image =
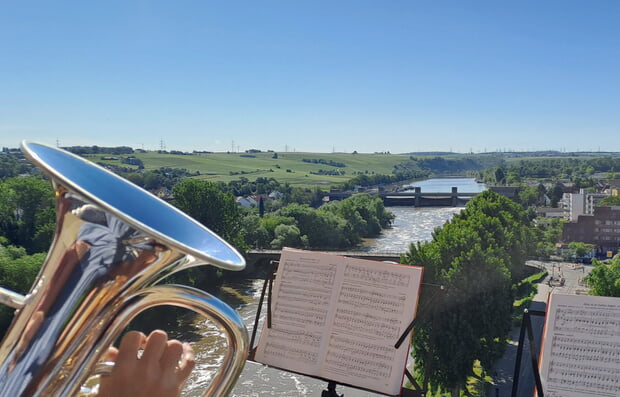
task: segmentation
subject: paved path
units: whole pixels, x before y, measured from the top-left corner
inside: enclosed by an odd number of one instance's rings
[[[581,280],[588,274],[593,266],[587,265],[576,265],[572,263],[555,263],[531,261],[528,263],[546,268],[550,274],[538,286],[537,293],[529,307],[530,310],[545,311],[549,294],[553,293],[568,294],[587,294],[587,289],[581,284]],[[510,397],[512,393],[512,388],[520,328],[514,328],[510,334],[510,341],[502,358],[496,362],[493,371],[493,384],[489,387],[488,397]],[[519,384],[517,396],[531,397],[535,386],[534,375],[532,368],[529,342],[526,334],[519,376]],[[543,316],[531,316],[534,336],[534,351],[539,353],[544,320]],[[555,279],[564,278],[564,286],[549,286],[547,283],[551,277]]]

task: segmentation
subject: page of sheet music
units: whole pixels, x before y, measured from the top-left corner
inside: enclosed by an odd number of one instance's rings
[[[397,350],[393,346],[414,317],[422,275],[422,268],[384,263],[313,252],[285,249],[282,254],[272,297],[272,328],[263,327],[256,354],[256,361],[281,368],[333,380],[337,382],[392,395],[399,394],[410,343],[404,342]]]
[[[552,294],[548,307],[540,371],[545,397],[610,396],[620,396],[620,298],[589,296]]]

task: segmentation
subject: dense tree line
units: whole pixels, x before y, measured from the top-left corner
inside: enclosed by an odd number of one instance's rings
[[[157,170],[136,172],[130,169],[119,170],[115,170],[117,173],[133,183],[149,191],[153,192],[163,188],[172,189],[175,184],[185,178],[199,175],[198,171],[193,173],[185,169],[163,167]]]
[[[128,154],[133,154],[134,152],[133,148],[127,146],[111,147],[102,147],[95,145],[91,146],[75,146],[67,147],[63,148],[63,149],[78,155],[95,154],[123,155]]]
[[[394,173],[389,175],[385,174],[361,174],[353,177],[339,186],[344,190],[353,190],[356,186],[366,187],[391,184],[412,179],[423,179],[428,177],[430,173],[426,171],[419,171],[401,166],[395,167]]]
[[[511,327],[511,316],[513,304],[513,286],[524,274],[526,257],[533,253],[533,232],[531,214],[516,203],[502,196],[486,191],[473,199],[464,210],[441,228],[436,229],[431,242],[412,244],[403,259],[405,263],[425,267],[424,283],[439,284],[445,287],[444,298],[433,304],[430,312],[417,326],[413,341],[418,369],[428,368],[431,385],[436,389],[450,390],[453,396],[458,396],[458,390],[464,387],[467,377],[471,375],[474,361],[479,359],[484,368],[490,368],[501,354],[500,343]],[[423,293],[421,299],[429,299],[428,291]]]
[[[30,173],[34,166],[25,160],[21,153],[19,155],[9,154],[0,154],[0,178],[14,177],[22,174],[26,174]]]
[[[449,158],[439,156],[429,157],[422,157],[410,156],[409,161],[394,166],[391,174],[364,174],[356,176],[341,185],[343,189],[348,190],[352,189],[356,186],[360,186],[364,187],[391,184],[403,181],[419,179],[423,179],[435,176],[446,175],[460,175],[471,174],[492,166],[499,164],[502,160],[494,156],[474,155],[465,157]]]
[[[283,200],[282,206],[263,216],[256,211],[247,211],[237,205],[232,194],[222,190],[214,182],[186,179],[177,184],[173,189],[174,199],[173,204],[199,221],[242,250],[248,247],[277,248],[284,246],[312,248],[349,248],[359,243],[363,237],[377,236],[383,228],[389,227],[394,216],[386,210],[380,198],[366,194],[358,194],[342,201],[333,202],[315,209],[308,203],[302,189],[285,189],[285,197],[293,196]]]
[[[305,158],[301,160],[307,163],[320,164],[327,165],[335,167],[346,167],[346,164],[341,162],[337,162],[330,159],[331,160],[319,159],[309,159]]]
[[[303,248],[343,249],[352,247],[360,243],[362,238],[377,236],[381,230],[389,226],[393,219],[393,215],[386,210],[381,199],[361,192],[342,201],[335,201],[315,209],[306,204],[292,203],[272,213],[261,217],[254,213],[248,213],[242,223],[246,225],[244,233],[248,246],[259,248],[280,248],[284,246]]]
[[[242,251],[249,247],[258,246],[268,248],[285,246],[323,248],[348,248],[358,244],[363,237],[375,236],[392,221],[393,215],[386,211],[380,198],[362,194],[354,196],[341,202],[334,202],[316,209],[322,201],[324,193],[319,188],[310,189],[294,188],[289,185],[280,185],[270,179],[254,183],[253,188],[265,192],[270,188],[278,188],[283,195],[278,204],[272,205],[268,214],[262,217],[255,211],[248,212],[237,204],[230,188],[222,190],[221,185],[211,182],[185,178],[171,187],[174,198],[172,204],[199,221]],[[55,203],[50,183],[39,176],[8,178],[0,182],[0,235],[6,239],[6,246],[22,247],[29,254],[45,252],[49,249],[55,228]],[[147,173],[139,185],[149,188],[148,175],[161,175],[158,173]]]
[[[440,156],[420,158],[411,156],[410,158],[420,169],[429,170],[436,174],[461,174],[472,171],[478,171],[484,169],[487,163],[480,161],[480,158],[476,157],[452,158],[442,157]]]
[[[583,187],[588,187],[592,186],[592,176],[596,173],[609,173],[611,177],[615,174],[615,170],[620,170],[620,158],[608,157],[606,158],[592,158],[588,159],[578,158],[563,158],[522,160],[512,163],[506,163],[493,167],[487,168],[479,172],[478,178],[485,182],[491,184],[504,184],[511,185],[522,181],[526,179],[549,180],[555,180],[562,179],[569,180]]]

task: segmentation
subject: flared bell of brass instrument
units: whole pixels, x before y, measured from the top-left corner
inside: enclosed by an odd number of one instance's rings
[[[208,264],[230,270],[241,270],[246,265],[243,257],[231,246],[210,230],[167,203],[103,168],[65,151],[39,144],[23,142],[23,153],[49,176],[56,194],[57,227],[53,243],[36,281],[28,295],[23,297],[10,291],[0,290],[0,300],[18,309],[15,318],[0,347],[0,396],[71,396],[79,394],[85,381],[94,372],[101,355],[136,315],[153,306],[172,305],[190,309],[214,321],[226,333],[228,352],[220,369],[204,395],[224,395],[231,389],[245,362],[248,349],[247,333],[243,321],[234,310],[205,292],[183,286],[155,285],[168,275],[190,267]]]

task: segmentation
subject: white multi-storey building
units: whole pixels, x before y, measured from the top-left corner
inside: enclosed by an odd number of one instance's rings
[[[594,208],[601,200],[610,195],[605,193],[589,193],[584,189],[580,189],[580,193],[564,193],[561,202],[561,207],[564,211],[564,218],[570,221],[577,221],[579,215],[592,215],[594,212]]]

